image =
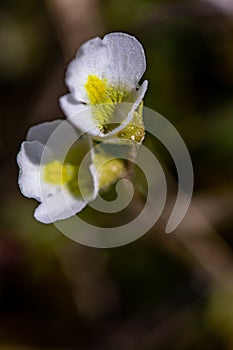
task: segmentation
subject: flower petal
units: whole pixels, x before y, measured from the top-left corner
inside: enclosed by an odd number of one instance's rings
[[[44,151],[45,147],[44,145],[37,141],[27,142],[27,141],[22,143],[20,151],[17,156],[17,162],[20,168],[18,182],[20,189],[25,197],[38,199],[36,200],[41,201],[40,176],[40,166],[42,155]],[[48,161],[50,156],[52,160],[52,155],[50,154],[48,149],[47,155]]]
[[[56,221],[65,219],[70,217],[81,211],[85,207],[87,203],[80,199],[80,200],[71,195],[68,191],[64,190],[63,191],[52,197],[43,198],[43,202],[35,209],[34,216],[37,220],[43,223],[48,224]]]
[[[111,33],[107,35],[103,38],[103,42],[107,45],[108,49],[109,64],[108,69],[107,77],[113,82],[119,82],[126,86],[130,86],[131,88],[136,87],[137,84],[146,70],[146,61],[143,47],[140,43],[136,38],[125,33],[115,32],[117,33]]]
[[[45,145],[51,135],[56,129],[64,120],[60,119],[59,119],[53,121],[41,123],[37,125],[32,126],[28,131],[26,138],[27,141],[38,141]]]
[[[124,33],[117,32],[106,35],[102,40],[98,37],[90,40],[83,44],[78,51],[76,57],[72,60],[68,66],[66,76],[66,83],[74,98],[79,102],[83,102],[88,103],[89,101],[85,87],[89,75],[97,76],[100,79],[106,79],[110,85],[121,86],[129,91],[137,86],[138,83],[145,71],[146,67],[146,63],[144,51],[142,46],[136,38]]]
[[[105,71],[105,69],[108,65],[108,52],[107,47],[99,37],[90,40],[83,44],[79,49],[76,56],[70,63],[67,68],[66,77],[65,81],[69,89],[74,96],[77,101],[82,102],[88,102],[88,98],[84,86],[86,82],[89,75],[97,75],[100,79],[104,78],[103,74]]]
[[[87,105],[84,105],[80,103],[75,101],[71,94],[67,94],[62,96],[59,100],[60,106],[64,113],[68,118],[69,121],[75,126],[81,130],[85,133],[86,132],[90,134],[91,135],[98,136],[96,135],[101,136],[101,134],[96,124],[93,119],[92,114],[91,107]]]
[[[27,136],[27,140],[37,140],[46,145],[47,147],[43,155],[43,160],[47,157],[46,153],[48,148],[52,152],[55,159],[62,161],[64,160],[67,153],[70,149],[73,144],[78,140],[81,135],[81,131],[74,128],[72,124],[71,124],[66,120],[58,120],[60,119],[51,122],[47,122],[40,124],[36,125],[29,129]]]
[[[71,117],[81,111],[86,109],[86,105],[76,101],[72,94],[65,94],[59,98],[59,103],[61,108],[64,113],[68,118]]]

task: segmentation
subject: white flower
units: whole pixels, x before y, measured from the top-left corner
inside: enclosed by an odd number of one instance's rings
[[[68,66],[66,76],[66,83],[71,93],[65,95],[60,98],[60,105],[65,114],[75,126],[95,137],[108,137],[116,134],[123,130],[133,119],[134,113],[141,103],[147,88],[148,82],[144,81],[140,87],[138,84],[146,68],[146,62],[143,48],[136,38],[124,33],[112,33],[107,35],[102,39],[97,37],[84,43],[80,48],[76,56]]]
[[[54,120],[56,121],[43,123],[30,128],[26,138],[26,141],[22,143],[17,159],[20,170],[18,183],[21,191],[26,197],[33,198],[41,202],[33,214],[37,220],[44,223],[50,223],[59,220],[65,219],[79,212],[86,206],[87,202],[93,200],[97,194],[98,184],[94,179],[92,172],[92,153],[91,149],[92,145],[90,138],[86,136],[79,137],[81,133],[66,121],[58,120]],[[84,158],[84,166],[80,166],[81,162]],[[82,194],[80,193],[82,185]]]

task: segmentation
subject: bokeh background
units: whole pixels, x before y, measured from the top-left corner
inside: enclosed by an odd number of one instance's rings
[[[233,4],[231,0],[126,0],[0,0],[0,163],[1,167],[0,182],[0,350],[76,349],[177,350],[192,349],[233,350],[233,238],[232,234],[233,214],[233,44]],[[37,204],[21,195],[17,186],[18,171],[15,159],[17,152],[29,126],[40,122],[63,117],[58,105],[58,97],[65,93],[64,76],[65,68],[81,43],[92,37],[113,31],[124,31],[137,37],[145,48],[148,68],[145,75],[150,84],[145,100],[145,105],[158,111],[174,124],[187,144],[192,158],[195,176],[195,190],[192,204],[186,218],[173,234],[167,236],[163,231],[176,193],[176,175],[173,163],[163,146],[148,136],[145,141],[162,163],[169,185],[168,204],[159,222],[144,237],[129,245],[112,249],[96,249],[79,245],[65,237],[52,225],[43,225],[33,220],[33,211]],[[96,215],[86,209],[85,217],[114,225],[114,217]],[[135,198],[129,217],[134,207],[140,206]]]

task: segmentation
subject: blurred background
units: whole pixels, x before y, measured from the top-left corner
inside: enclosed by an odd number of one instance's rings
[[[233,350],[233,235],[233,165],[233,4],[232,0],[62,0],[1,0],[0,9],[0,166],[0,350],[76,349],[177,350],[192,349]],[[169,236],[163,231],[176,192],[174,163],[159,142],[147,136],[145,142],[155,153],[163,165],[170,189],[168,203],[162,217],[152,230],[135,242],[115,249],[98,249],[82,246],[68,239],[52,225],[42,225],[32,218],[37,202],[22,197],[17,186],[18,171],[15,158],[27,130],[32,124],[64,117],[59,109],[58,98],[65,93],[64,75],[67,64],[81,43],[97,35],[102,36],[111,31],[122,31],[136,36],[144,46],[147,58],[147,70],[145,76],[149,81],[149,89],[144,104],[164,115],[178,130],[189,148],[195,172],[195,189],[192,205],[182,224]],[[113,216],[94,214],[87,208],[82,216],[114,226]],[[137,204],[136,199],[130,210],[129,218]]]

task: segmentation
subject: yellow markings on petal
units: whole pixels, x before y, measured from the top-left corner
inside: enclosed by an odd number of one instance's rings
[[[127,90],[119,86],[114,87],[108,84],[107,79],[101,79],[95,75],[89,75],[86,83],[85,87],[91,106],[92,104],[93,119],[97,122],[98,126],[101,131],[106,132],[113,127],[109,125],[104,125],[114,121],[114,115],[116,104],[122,102],[128,94]]]
[[[95,105],[96,104],[102,103],[101,101],[103,100],[106,93],[107,87],[107,82],[105,79],[103,80],[94,75],[90,75],[89,74],[88,79],[85,85],[85,88],[91,104]]]
[[[71,164],[67,163],[62,163],[58,161],[54,160],[54,161],[45,165],[43,174],[45,182],[50,183],[56,185],[61,185],[66,184],[71,181],[74,177],[74,175],[76,172],[75,166]]]

